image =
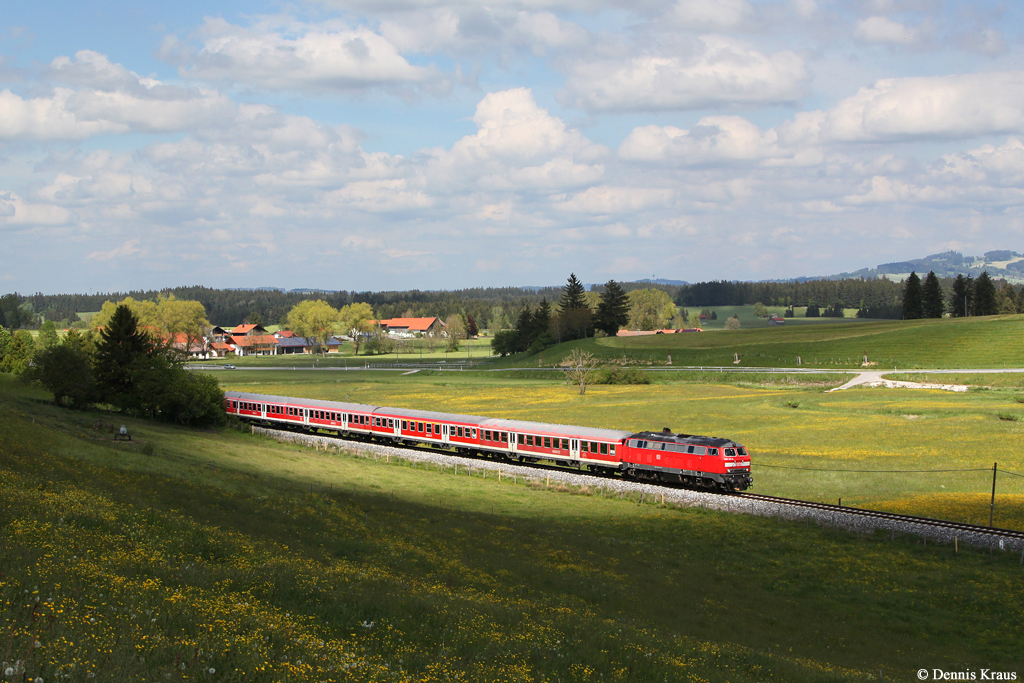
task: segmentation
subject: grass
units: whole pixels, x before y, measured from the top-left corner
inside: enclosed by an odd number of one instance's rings
[[[29,392],[0,379],[0,536],[0,629],[9,634],[0,658],[46,680],[95,680],[398,681],[835,681],[910,678],[919,667],[1011,669],[1018,664],[1024,602],[1016,558],[878,536],[865,537],[765,519],[603,498],[594,491],[555,491],[524,484],[286,446],[235,431],[193,432],[126,419],[136,441],[118,445],[91,429],[92,415],[66,412],[33,401]]]
[[[723,330],[727,319],[735,314],[741,322],[742,328],[747,329],[767,328],[771,326],[767,318],[760,318],[754,315],[753,306],[731,306],[707,307],[718,315],[716,320],[707,320],[702,324],[705,330]],[[844,309],[845,318],[806,318],[804,315],[807,307],[798,307],[794,309],[795,317],[786,319],[786,326],[795,326],[870,322],[869,319],[856,318],[857,309]],[[783,318],[786,306],[768,306],[767,311],[773,314]],[[686,307],[691,314],[699,314],[703,307]]]
[[[833,393],[821,391],[842,381],[829,376],[695,373],[702,381],[686,381],[690,373],[655,373],[662,383],[638,386],[591,386],[582,397],[547,373],[479,373],[419,373],[407,376],[385,373],[269,373],[236,371],[216,374],[227,389],[494,416],[639,431],[669,427],[677,431],[731,437],[746,445],[754,455],[753,468],[756,492],[806,499],[885,509],[904,506],[913,499],[917,514],[988,524],[988,499],[981,500],[990,489],[993,460],[1004,470],[1024,474],[1024,423],[1006,419],[1005,415],[1024,417],[1024,392],[971,392],[967,394],[909,389],[856,389]],[[1024,478],[1005,474],[999,478],[996,525],[1024,530]]]
[[[556,364],[575,347],[582,347],[604,362],[616,360],[637,364],[666,365],[670,355],[673,366],[732,366],[737,354],[743,367],[796,367],[799,360],[803,367],[826,369],[861,369],[864,356],[869,357],[867,369],[968,368],[1024,367],[1024,347],[1018,341],[1024,334],[1024,315],[906,321],[874,321],[809,325],[682,334],[588,339],[547,349],[542,353],[544,365]],[[495,361],[497,368],[537,364],[538,356],[516,356]]]

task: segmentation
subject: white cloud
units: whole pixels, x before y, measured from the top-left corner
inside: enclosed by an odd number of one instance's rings
[[[575,106],[594,111],[682,110],[719,106],[779,104],[794,101],[802,95],[802,84],[807,75],[803,58],[789,50],[766,55],[733,40],[720,36],[702,36],[695,45],[693,53],[686,56],[645,54],[598,61],[582,61],[570,64],[564,98]]]
[[[466,7],[441,7],[393,16],[381,22],[381,34],[403,52],[462,54],[479,54],[507,48],[526,48],[541,56],[548,48],[560,48],[583,45],[590,39],[587,31],[575,23],[561,18],[552,12],[516,10],[475,5]]]
[[[678,0],[668,14],[671,19],[689,28],[720,30],[736,26],[753,15],[753,8],[747,0]]]
[[[631,161],[675,162],[684,165],[695,165],[725,163],[737,161],[757,161],[788,156],[787,152],[779,148],[776,131],[762,131],[755,125],[742,117],[734,116],[713,116],[702,118],[692,129],[686,130],[670,126],[660,126],[650,125],[634,129],[618,148],[618,158]]]
[[[268,109],[264,107],[238,106],[227,96],[209,89],[172,86],[151,78],[143,78],[93,51],[84,50],[76,53],[75,58],[59,57],[52,62],[47,71],[49,77],[79,88],[56,87],[48,94],[26,99],[8,90],[0,91],[0,138],[37,139],[82,139],[101,134],[139,132],[167,132],[230,125],[240,118]]]
[[[283,28],[268,20],[250,28],[244,28],[219,19],[208,19],[199,33],[202,45],[194,54],[177,55],[183,49],[173,41],[165,43],[163,54],[167,59],[184,61],[181,67],[182,76],[212,81],[234,82],[249,87],[273,90],[357,90],[380,85],[420,84],[438,79],[438,74],[432,69],[411,65],[386,38],[364,27],[292,25]]]
[[[595,186],[565,199],[557,204],[557,208],[569,212],[599,214],[614,214],[629,213],[668,205],[676,193],[670,188],[644,188],[633,187]]]
[[[882,43],[902,45],[909,45],[919,42],[924,34],[920,27],[911,27],[884,16],[872,16],[858,22],[854,32],[855,37],[862,41],[872,43]]]
[[[16,193],[5,191],[0,191],[0,226],[57,226],[64,225],[74,222],[75,216],[73,212],[65,208],[55,204],[28,202]]]
[[[826,141],[856,142],[861,141],[910,140],[917,138],[970,138],[993,134],[1024,131],[1024,72],[1012,71],[933,77],[916,77],[878,80],[873,86],[861,88],[856,95],[845,99],[828,111],[799,112],[792,120],[778,127],[780,140],[788,144],[805,144]]]
[[[478,128],[477,133],[460,139],[449,150],[434,150],[426,182],[438,187],[451,182],[480,184],[495,189],[526,187],[549,191],[595,182],[603,173],[603,167],[599,162],[607,153],[606,149],[589,141],[577,130],[567,127],[563,121],[537,105],[529,89],[518,88],[487,94],[478,105],[473,120]]]

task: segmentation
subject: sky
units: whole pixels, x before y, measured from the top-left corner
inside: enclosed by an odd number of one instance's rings
[[[1020,2],[913,0],[340,0],[80,3],[8,3],[0,27],[0,292],[105,292],[187,285],[382,290],[559,284],[573,271],[586,283],[646,278],[755,280],[831,274],[946,251],[1024,250],[1024,56]]]

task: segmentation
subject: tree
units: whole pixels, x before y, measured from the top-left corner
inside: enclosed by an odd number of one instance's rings
[[[508,329],[510,325],[509,320],[504,308],[496,305],[491,308],[490,316],[487,322],[487,327],[490,331],[493,334],[499,331]]]
[[[313,346],[318,346],[325,357],[327,352],[327,341],[332,332],[339,326],[339,312],[322,300],[307,300],[299,303],[292,308],[287,315],[287,324],[290,330],[310,341]]]
[[[108,325],[118,307],[125,306],[133,313],[137,322],[137,326],[153,332],[160,329],[160,325],[157,302],[147,300],[136,300],[130,296],[116,303],[109,301],[104,302],[99,312],[90,319],[90,328],[96,330]]]
[[[501,330],[495,332],[491,342],[491,346],[493,353],[498,354],[503,357],[516,352],[516,332],[513,330]]]
[[[816,317],[814,318],[820,317],[820,310],[818,306],[814,304],[810,304],[806,307],[805,314],[805,318],[809,318]]]
[[[467,338],[475,338],[479,335],[479,331],[474,316],[471,314],[466,314],[466,330]]]
[[[950,304],[949,308],[952,317],[966,317],[970,313],[973,296],[973,282],[971,277],[958,274],[953,283],[950,298]]]
[[[653,289],[639,289],[629,292],[628,299],[630,304],[629,323],[630,328],[640,330],[653,330],[665,328],[678,312],[676,306],[667,293],[661,290]]]
[[[159,297],[157,304],[156,318],[164,336],[169,345],[182,344],[182,348],[178,350],[183,357],[187,357],[193,347],[204,341],[206,332],[210,325],[205,309],[202,304],[197,301],[179,300],[172,294],[168,297]]]
[[[913,270],[905,281],[902,301],[903,313],[903,319],[907,320],[920,319],[923,315],[923,295],[920,278]]]
[[[553,343],[550,331],[552,323],[552,316],[551,307],[545,298],[542,299],[533,315],[531,323],[531,336],[529,345],[526,350],[532,353],[537,353]]]
[[[446,327],[448,336],[446,349],[450,352],[458,351],[459,347],[459,342],[466,337],[466,326],[461,315],[457,313],[451,315],[446,321]]]
[[[996,291],[995,286],[986,270],[985,270],[977,279],[974,286],[974,305],[975,315],[994,315],[998,313],[998,306],[996,298]]]
[[[55,323],[51,320],[46,320],[40,328],[38,339],[40,348],[45,350],[55,347],[60,343],[60,339],[56,329]]]
[[[563,360],[561,364],[564,369],[566,385],[578,386],[580,395],[584,395],[588,384],[590,384],[596,370],[596,364],[592,354],[575,347]]]
[[[528,305],[520,312],[513,330],[515,335],[515,342],[513,348],[515,353],[524,352],[529,348],[535,338],[534,333],[534,318],[533,313]]]
[[[769,313],[767,308],[762,302],[758,302],[754,304],[753,313],[756,317],[763,318],[768,317]]]
[[[1016,314],[1018,306],[1017,296],[1013,286],[1006,282],[997,290],[996,296],[998,309],[999,314]]]
[[[370,304],[362,302],[345,305],[338,312],[338,318],[341,329],[352,337],[354,348],[354,354],[358,356],[360,345],[364,337],[374,329],[374,313]]]
[[[922,291],[923,304],[922,313],[924,318],[941,318],[945,309],[942,289],[937,276],[930,270],[924,281]]]
[[[619,330],[628,324],[630,315],[630,306],[628,297],[619,284],[613,280],[609,280],[606,284],[599,303],[594,323],[596,328],[602,331],[610,337],[616,336]]]
[[[31,333],[24,329],[18,329],[11,336],[6,353],[0,361],[0,371],[20,376],[28,370],[35,354],[36,346]]]
[[[588,309],[586,293],[585,289],[573,272],[568,279],[558,303],[559,308],[564,311]]]
[[[0,325],[0,372],[9,372],[5,368],[5,360],[12,344],[12,335],[6,328]]]
[[[724,329],[729,330],[737,330],[741,329],[741,324],[737,314],[734,313],[733,316],[726,320],[725,324]]]
[[[127,304],[118,305],[100,333],[100,340],[97,345],[94,369],[97,384],[103,399],[124,410],[135,408],[137,404],[135,393],[137,372],[140,366],[150,360],[155,354],[156,348],[149,335],[139,329],[139,321]]]
[[[368,355],[374,355],[391,353],[395,347],[395,343],[382,326],[377,325],[368,336],[365,345],[365,350]]]
[[[31,377],[53,393],[55,404],[83,410],[97,400],[98,392],[92,368],[91,357],[82,344],[65,339],[65,342],[45,348],[37,354],[34,360]]]
[[[259,312],[254,310],[246,317],[246,321],[250,324],[262,326],[264,325],[264,321],[263,317]]]

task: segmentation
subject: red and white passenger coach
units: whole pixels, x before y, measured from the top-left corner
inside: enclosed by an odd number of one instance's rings
[[[494,457],[520,463],[553,462],[560,465],[609,472],[619,472],[630,478],[728,490],[744,490],[752,485],[749,454],[743,446],[728,439],[672,433],[668,430],[636,433],[626,431],[562,425],[369,405],[237,392],[226,392],[226,411],[248,422],[311,432],[317,431],[399,444],[422,444],[451,449],[461,454]]]

